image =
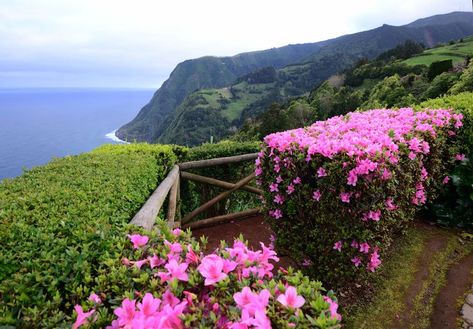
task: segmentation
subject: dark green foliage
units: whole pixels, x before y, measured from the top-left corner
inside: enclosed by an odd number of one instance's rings
[[[465,92],[460,94],[431,100],[421,103],[419,107],[440,108],[452,108],[463,114],[463,126],[458,136],[460,140],[461,152],[466,155],[467,159],[461,162],[457,162],[457,166],[452,172],[447,174],[451,177],[451,182],[447,185],[445,190],[440,197],[432,203],[429,210],[436,218],[440,223],[447,225],[456,225],[464,228],[473,229],[473,160],[473,93],[469,92]]]
[[[243,77],[237,79],[236,83],[239,83],[244,81],[250,84],[271,83],[276,81],[277,79],[277,71],[272,67],[265,67],[263,68],[255,71],[243,76]]]
[[[377,60],[383,60],[381,61],[396,59],[406,59],[411,57],[417,54],[422,53],[425,48],[423,45],[411,40],[408,40],[404,43],[399,45],[394,48],[383,53],[377,57]]]
[[[472,231],[473,229],[473,161],[469,160],[463,161],[455,167],[455,169],[449,173],[451,180],[442,192],[439,198],[435,202],[430,205],[429,211],[436,219],[440,224],[448,226],[455,226]]]
[[[434,78],[422,96],[423,99],[429,99],[436,98],[445,94],[449,91],[458,79],[460,74],[444,72]]]
[[[446,72],[452,69],[453,67],[452,60],[450,59],[446,60],[434,62],[429,66],[429,69],[427,75],[428,79],[431,81],[437,76],[444,72]]]
[[[0,325],[13,325],[19,327],[58,327],[72,312],[73,303],[87,299],[97,283],[98,268],[110,255],[117,260],[127,230],[126,225],[131,219],[177,159],[170,146],[131,145],[127,146],[105,146],[91,153],[54,160],[47,165],[30,170],[18,178],[3,181],[0,187]]]
[[[456,94],[462,92],[469,91],[473,91],[473,62],[471,62],[468,67],[463,73],[460,79],[452,87],[450,91],[451,94]]]

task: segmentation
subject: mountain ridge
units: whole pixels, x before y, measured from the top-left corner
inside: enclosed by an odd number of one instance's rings
[[[239,54],[229,57],[206,56],[199,58],[185,61],[177,65],[166,82],[156,92],[152,99],[140,112],[135,119],[118,130],[117,135],[122,139],[153,142],[188,144],[195,145],[207,140],[212,133],[217,139],[222,137],[227,133],[218,126],[228,126],[233,129],[245,119],[262,111],[269,105],[268,97],[273,97],[277,102],[280,97],[285,98],[302,94],[311,90],[317,83],[321,83],[329,76],[349,67],[358,59],[363,57],[372,58],[389,49],[409,39],[432,46],[440,42],[446,42],[473,34],[473,13],[454,12],[420,19],[406,25],[398,26],[385,25],[369,30],[346,35],[323,41],[293,45]],[[222,98],[214,92],[212,97],[217,97],[224,102],[215,106],[208,106],[202,98],[208,97],[197,92],[200,90],[217,89],[234,86],[237,79],[265,67],[272,67],[277,70],[278,82],[269,89],[265,85],[257,88],[264,90],[260,98],[246,97],[245,101],[249,100],[262,103],[255,106],[249,104],[243,109],[233,103],[243,103],[236,97]],[[240,111],[241,116],[239,121],[225,121],[224,109],[230,103],[233,112]],[[201,121],[197,112],[215,125],[204,127],[205,133],[193,134],[192,129],[199,129],[195,125],[196,121],[205,125],[206,121]],[[458,17],[462,17],[459,23],[450,23]],[[177,132],[187,134],[189,136],[179,136]],[[194,98],[186,101],[188,97]]]

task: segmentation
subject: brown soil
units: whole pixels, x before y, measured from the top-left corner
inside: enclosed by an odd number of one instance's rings
[[[260,249],[260,242],[263,242],[267,247],[270,243],[270,237],[272,232],[268,224],[265,223],[262,216],[258,216],[229,222],[206,228],[192,230],[192,233],[194,237],[198,238],[203,235],[208,237],[208,242],[205,252],[211,252],[220,246],[220,241],[224,240],[228,245],[232,245],[235,238],[238,238],[241,233],[246,241],[247,239],[249,247],[256,249]],[[295,262],[289,257],[280,257],[280,261],[275,267],[275,271],[280,267],[286,268],[290,266],[295,267]]]
[[[452,266],[447,273],[447,281],[445,286],[440,291],[435,301],[433,315],[431,321],[431,329],[452,329],[457,328],[456,320],[459,315],[457,302],[459,298],[462,298],[467,291],[468,291],[473,280],[473,276],[472,272],[473,268],[473,252]]]
[[[419,269],[416,273],[411,285],[407,291],[405,298],[405,311],[397,317],[393,323],[392,328],[408,328],[410,324],[415,323],[415,319],[412,319],[412,315],[410,311],[413,307],[415,298],[420,292],[423,286],[424,282],[429,276],[429,266],[436,254],[447,246],[447,239],[445,235],[439,233],[432,227],[426,225],[422,225],[426,232],[426,233],[430,235],[426,243],[422,257],[419,260],[417,267]]]

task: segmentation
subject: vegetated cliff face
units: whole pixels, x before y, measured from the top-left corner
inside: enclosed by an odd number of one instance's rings
[[[301,60],[321,47],[325,43],[318,43],[293,45],[261,51],[245,53],[230,57],[213,57],[209,56],[185,61],[177,65],[170,76],[156,92],[150,101],[131,122],[118,129],[117,135],[122,139],[153,142],[157,140],[163,131],[166,118],[181,104],[185,97],[194,91],[209,88],[219,88],[230,84],[239,77],[259,68],[268,66],[277,67],[282,67],[290,63],[296,62]]]
[[[454,12],[446,15],[438,15],[418,20],[410,24],[402,26],[384,25],[378,28],[312,44],[291,45],[279,48],[241,54],[231,57],[204,57],[180,63],[174,70],[169,78],[155,94],[149,103],[142,109],[134,120],[119,129],[117,134],[121,139],[141,141],[195,145],[209,140],[210,135],[217,139],[227,136],[248,118],[265,111],[272,102],[283,101],[289,97],[301,95],[311,90],[330,76],[349,67],[360,57],[373,58],[407,40],[413,40],[424,44],[429,47],[473,34],[473,13]],[[239,78],[270,66],[276,69],[274,82],[258,84],[247,80],[242,82]]]

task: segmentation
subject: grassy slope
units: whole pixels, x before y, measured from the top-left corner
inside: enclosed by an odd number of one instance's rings
[[[470,38],[465,38],[463,43],[458,43],[430,49],[427,50],[417,56],[408,59],[403,62],[413,66],[416,65],[429,65],[433,62],[443,60],[452,59],[454,64],[463,61],[466,55],[473,56],[473,37],[468,37]]]
[[[473,243],[466,243],[454,232],[432,227],[420,226],[409,229],[406,235],[399,239],[395,247],[396,253],[383,264],[382,273],[375,283],[375,295],[369,303],[363,303],[348,310],[344,320],[346,328],[395,328],[399,327],[408,328],[429,328],[432,313],[436,296],[445,283],[448,269],[453,264],[473,250]],[[435,251],[429,250],[433,238],[441,241],[442,247]],[[427,268],[420,267],[423,259],[430,251],[432,260]],[[417,273],[421,271],[425,271],[421,276]]]

